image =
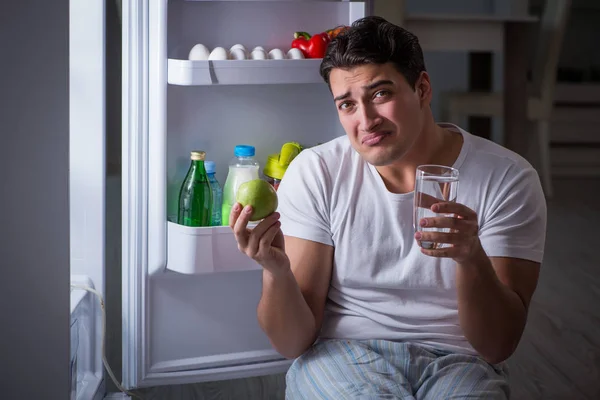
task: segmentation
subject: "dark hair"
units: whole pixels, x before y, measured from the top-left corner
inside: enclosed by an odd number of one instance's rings
[[[413,89],[422,71],[426,71],[422,50],[417,37],[405,29],[389,22],[383,18],[375,16],[370,16],[355,21],[351,27],[334,38],[329,45],[320,67],[320,74],[329,86],[330,71],[335,68],[347,69],[366,64],[384,64],[389,62],[393,63],[397,70],[402,73]]]

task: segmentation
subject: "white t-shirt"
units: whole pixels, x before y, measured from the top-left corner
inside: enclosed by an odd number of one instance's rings
[[[456,264],[450,259],[436,258],[423,255],[414,238],[413,213],[414,192],[399,194],[389,192],[375,167],[365,162],[352,147],[347,137],[343,136],[321,145],[304,150],[290,165],[278,189],[279,205],[283,234],[334,246],[334,263],[320,338],[367,339],[385,339],[395,341],[408,341],[428,347],[454,352],[476,354],[466,339],[459,324],[457,295],[455,278]],[[454,166],[459,172],[458,202],[478,212],[481,242],[488,256],[516,257],[541,263],[543,257],[546,225],[546,203],[537,173],[525,159],[493,142],[474,136],[451,124],[439,124],[463,135],[464,143]]]

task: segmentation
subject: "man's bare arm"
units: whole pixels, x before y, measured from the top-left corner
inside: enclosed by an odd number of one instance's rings
[[[512,355],[519,342],[525,327],[529,304],[536,287],[541,264],[530,261],[512,258],[494,257],[472,265],[457,265],[457,282],[460,324],[470,344],[490,363],[497,363],[503,361]]]
[[[258,308],[258,318],[260,325],[267,335],[275,349],[286,358],[296,358],[305,352],[316,340],[322,324],[326,299],[330,283],[333,260],[333,247],[324,244],[293,237],[285,237],[285,249],[291,265],[275,271],[263,270],[263,288],[262,295]]]

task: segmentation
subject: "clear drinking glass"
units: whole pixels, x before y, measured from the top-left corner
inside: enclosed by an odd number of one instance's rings
[[[456,201],[459,179],[459,171],[454,168],[436,165],[422,165],[417,168],[416,175],[414,201],[414,226],[415,232],[422,231],[451,232],[449,228],[429,228],[420,226],[420,219],[439,216],[452,216],[447,214],[440,214],[434,213],[431,209],[432,205],[439,202],[452,202]],[[430,249],[435,249],[450,246],[446,244],[424,241],[420,241],[421,248]]]

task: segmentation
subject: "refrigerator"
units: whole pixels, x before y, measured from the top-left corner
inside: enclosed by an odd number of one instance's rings
[[[188,56],[192,46],[201,43],[211,50],[219,46],[228,49],[239,43],[249,51],[260,45],[267,51],[277,47],[285,53],[290,49],[295,30],[315,34],[371,14],[373,5],[368,1],[327,0],[197,1],[168,0],[124,0],[122,4],[122,128],[121,157],[122,371],[124,388],[133,388],[241,378],[285,372],[292,362],[276,352],[257,323],[256,309],[261,293],[262,268],[238,250],[230,227],[187,227],[176,224],[178,192],[190,162],[190,150],[205,150],[207,159],[216,162],[216,179],[223,185],[236,144],[253,145],[262,170],[268,155],[278,153],[284,143],[294,141],[307,148],[343,135],[330,91],[319,75],[320,59],[212,60],[189,61]],[[104,0],[86,2],[71,0],[71,70],[71,203],[72,271],[87,276],[98,290],[106,294],[106,219],[107,152],[106,145],[106,94]],[[97,374],[102,372],[100,318],[96,305],[96,340],[91,363]]]

